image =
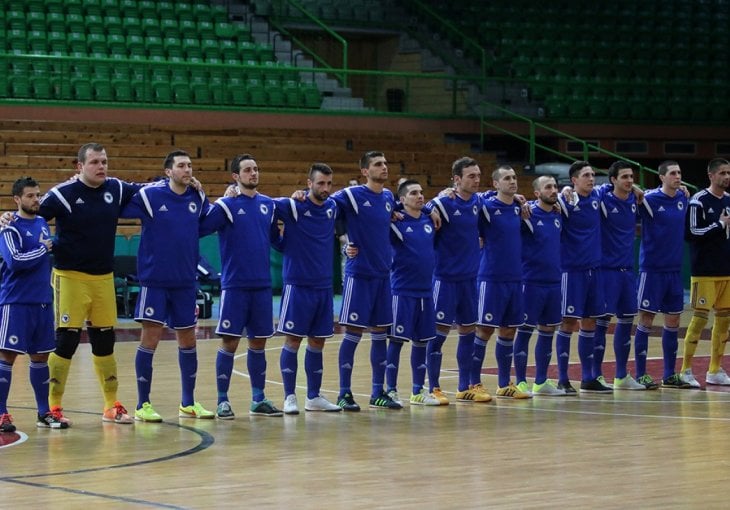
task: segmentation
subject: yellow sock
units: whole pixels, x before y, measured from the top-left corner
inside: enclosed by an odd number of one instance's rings
[[[49,374],[49,405],[51,408],[56,407],[62,407],[62,399],[65,391],[65,387],[71,364],[71,360],[59,356],[54,353],[51,353],[48,360]]]
[[[104,410],[113,407],[117,397],[118,382],[117,377],[117,367],[115,358],[113,354],[105,356],[92,356],[94,368],[102,391],[105,404]]]
[[[715,316],[714,323],[712,328],[711,343],[711,357],[708,371],[714,374],[721,368],[721,361],[724,354],[726,343],[728,339],[728,331],[730,328],[730,317],[726,316]]]
[[[694,356],[701,333],[707,323],[707,317],[693,315],[687,329],[684,341],[684,346],[683,361],[681,371],[684,371],[691,368],[693,356]]]

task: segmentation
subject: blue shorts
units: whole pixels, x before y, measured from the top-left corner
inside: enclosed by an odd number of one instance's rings
[[[635,316],[637,313],[637,304],[636,295],[637,289],[635,272],[631,270],[601,269],[601,273],[604,284],[604,293],[606,305],[606,314],[620,317]]]
[[[561,288],[559,283],[551,284],[523,283],[523,296],[524,324],[533,328],[538,325],[547,326],[555,326],[560,324],[562,320],[561,309]]]
[[[135,322],[147,321],[165,324],[174,329],[186,329],[195,326],[197,322],[196,311],[196,287],[177,288],[145,287],[141,286],[135,309]]]
[[[478,325],[490,327],[516,327],[524,324],[524,318],[522,300],[522,282],[495,282],[479,281]]]
[[[638,309],[652,313],[677,314],[682,312],[684,308],[684,290],[680,272],[641,272],[639,276],[638,293]]]
[[[248,289],[233,288],[223,290],[221,295],[219,321],[216,331],[216,335],[242,337],[246,333],[247,338],[269,338],[274,334],[273,319],[272,288]]]
[[[606,314],[605,300],[603,289],[603,282],[600,271],[594,270],[584,270],[586,271],[563,272],[561,285],[562,299],[561,313],[563,317],[578,318],[600,317]]]
[[[333,336],[334,332],[333,315],[333,288],[315,288],[286,284],[284,287],[281,302],[279,323],[277,330],[283,334],[301,337],[327,338]]]
[[[0,350],[12,351],[22,354],[36,354],[53,352],[56,348],[53,309],[52,304],[7,304],[0,306]]]
[[[433,279],[433,299],[435,304],[436,316],[436,323],[440,325],[451,326],[455,323],[459,325],[468,326],[475,324],[477,320],[477,286],[474,280],[467,280],[455,282],[445,281]]]
[[[392,303],[394,323],[391,327],[390,336],[402,340],[427,341],[436,337],[436,330],[435,313],[433,303],[433,299],[430,297],[424,298],[394,295],[392,299]]]
[[[343,325],[348,325],[358,327],[386,327],[391,325],[393,321],[392,312],[392,297],[389,277],[378,279],[367,279],[346,275],[343,284],[343,298],[339,322]]]

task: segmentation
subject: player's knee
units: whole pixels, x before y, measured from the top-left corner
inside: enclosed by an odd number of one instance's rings
[[[80,341],[81,330],[77,329],[60,328],[56,330],[56,345],[55,354],[62,358],[71,359],[75,353]]]
[[[91,345],[92,354],[99,357],[112,355],[114,351],[115,333],[113,328],[88,328],[89,341]]]

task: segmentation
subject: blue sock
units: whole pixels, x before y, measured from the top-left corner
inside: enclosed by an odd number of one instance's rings
[[[229,400],[228,393],[233,369],[235,352],[229,352],[222,348],[219,348],[216,357],[216,380],[218,399],[218,404]]]
[[[442,347],[446,340],[447,335],[437,331],[436,337],[429,341],[428,341],[426,354],[427,358],[427,368],[429,381],[429,385],[431,392],[436,387],[440,387],[439,379],[442,363]]]
[[[581,329],[580,328],[578,336],[578,353],[581,364],[582,382],[586,382],[593,379],[593,363],[594,347],[593,343],[594,337],[594,332]]]
[[[557,359],[558,373],[558,382],[564,384],[569,382],[568,369],[569,368],[571,340],[572,333],[559,330],[556,336],[556,343],[555,347]]]
[[[631,317],[619,317],[616,326],[614,333],[614,339],[613,343],[616,362],[616,378],[621,379],[627,376],[627,367],[631,346],[631,331],[633,320]]]
[[[361,333],[346,332],[341,343],[338,356],[340,383],[340,397],[347,393],[351,393],[351,380],[354,361],[355,351],[361,339]]]
[[[50,411],[48,400],[49,392],[49,370],[47,362],[30,362],[29,369],[29,375],[30,383],[34,393],[39,415],[43,416]]]
[[[542,331],[538,330],[538,334],[535,349],[536,370],[535,381],[536,384],[543,384],[547,379],[547,373],[552,354],[553,332]]]
[[[391,339],[388,345],[387,349],[386,370],[385,374],[387,383],[387,389],[388,391],[397,389],[397,383],[401,352],[404,342],[400,340]]]
[[[135,358],[135,366],[138,396],[137,409],[141,409],[142,405],[146,402],[150,402],[150,396],[153,371],[153,359],[155,350],[144,348],[138,345]]]
[[[316,398],[320,393],[322,381],[323,367],[323,349],[307,346],[305,351],[304,362],[304,366],[307,382],[307,398],[312,399]]]
[[[12,380],[12,365],[0,359],[0,414],[5,414],[8,412],[7,407],[7,403],[10,387]]]
[[[295,393],[296,385],[297,370],[298,366],[297,351],[293,349],[285,344],[282,348],[280,356],[280,368],[282,377],[284,393],[285,397]]]
[[[427,365],[426,361],[427,357],[427,348],[428,342],[413,341],[412,346],[410,359],[412,374],[412,394],[418,394],[424,386],[427,369]]]
[[[487,341],[475,336],[473,345],[474,345],[472,357],[472,364],[470,374],[470,385],[481,384],[481,373],[485,357]]]
[[[379,396],[383,393],[383,388],[385,380],[385,375],[387,360],[387,344],[385,331],[376,333],[371,333],[371,341],[370,358],[372,373],[372,392],[371,396],[375,398]]]
[[[264,394],[266,372],[267,364],[264,349],[254,349],[248,348],[247,363],[247,368],[249,373],[252,392],[252,402],[262,402],[265,398],[265,392]]]
[[[663,379],[667,379],[676,373],[675,367],[678,347],[678,328],[669,328],[665,326],[662,333],[662,343],[664,366]]]
[[[194,393],[196,381],[198,365],[197,354],[196,347],[184,349],[179,348],[178,352],[178,356],[181,378],[181,385],[182,389],[181,400],[181,405],[184,407],[189,406],[194,404]]]
[[[467,334],[459,334],[457,344],[456,357],[458,369],[458,391],[466,391],[470,385],[472,361],[474,350],[475,333],[472,332]]]
[[[592,373],[592,378],[597,378],[602,375],[602,364],[604,359],[606,344],[606,334],[610,324],[611,316],[605,316],[596,320],[596,328],[594,334],[593,364]]]
[[[513,353],[513,340],[499,336],[497,336],[495,351],[495,357],[497,362],[498,372],[498,385],[500,388],[508,386],[510,381],[512,363]]]
[[[641,325],[638,325],[636,330],[634,343],[635,351],[635,357],[636,377],[639,378],[646,374],[646,365],[648,346],[648,336],[652,328],[647,328]]]
[[[526,371],[529,347],[529,341],[533,331],[533,328],[529,326],[522,326],[518,328],[514,341],[514,363],[516,379],[516,383],[526,381]]]

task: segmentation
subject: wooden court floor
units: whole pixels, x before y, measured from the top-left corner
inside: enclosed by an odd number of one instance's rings
[[[281,418],[248,417],[249,392],[244,353],[239,351],[230,395],[238,418],[233,421],[202,421],[177,418],[179,383],[175,342],[162,342],[156,356],[152,400],[165,419],[163,424],[137,423],[125,426],[101,423],[101,398],[90,361],[89,344],[82,344],[74,360],[64,405],[74,427],[64,431],[35,429],[33,400],[27,379],[27,358],[17,359],[10,402],[21,440],[0,448],[0,508],[78,508],[101,505],[105,508],[211,508],[227,506],[243,508],[414,508],[423,509],[470,508],[602,508],[727,508],[728,432],[730,428],[730,393],[719,391],[664,390],[571,398],[536,398],[526,401],[501,400],[488,404],[455,403],[439,408],[408,407],[398,411],[368,410],[350,414],[305,413]],[[197,399],[212,410],[215,406],[214,362],[217,340],[200,340]],[[135,406],[134,341],[117,344],[121,398],[130,410]],[[364,339],[357,352],[353,387],[360,404],[367,404],[370,383],[369,342]],[[277,361],[282,339],[274,338],[269,342],[267,395],[281,406],[283,398]],[[334,400],[337,390],[337,350],[341,337],[331,339],[325,351],[324,393]],[[442,386],[453,396],[455,389],[454,335],[445,343]],[[495,389],[493,342],[489,343],[484,381],[491,392]],[[401,394],[409,393],[410,371],[406,346],[401,363]],[[702,341],[694,372],[704,375],[708,342]],[[654,336],[650,342],[650,357],[660,354],[660,340]],[[660,362],[652,362],[650,373],[659,377]],[[607,379],[612,380],[612,364],[607,363]],[[304,375],[301,367],[298,381],[303,388]],[[304,389],[297,391],[303,409]]]

